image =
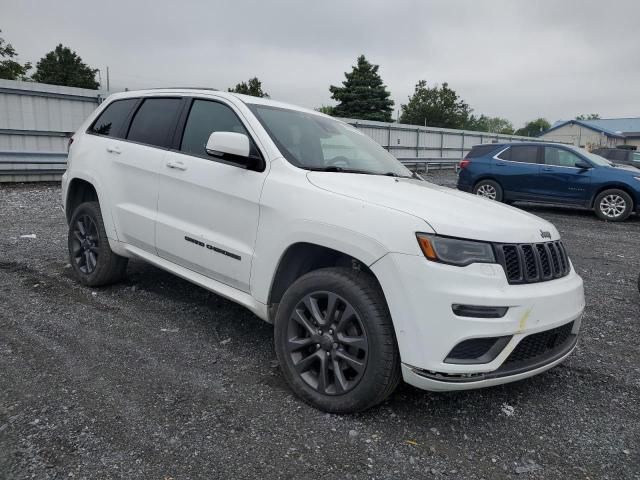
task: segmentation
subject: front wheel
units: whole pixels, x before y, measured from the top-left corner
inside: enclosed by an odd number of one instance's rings
[[[597,196],[594,202],[594,209],[597,216],[603,220],[616,222],[626,220],[632,212],[633,206],[633,202],[631,198],[625,191],[617,189],[610,189],[602,192]]]
[[[343,268],[325,268],[308,273],[297,280],[284,294],[276,315],[274,337],[276,353],[285,379],[294,392],[306,402],[323,411],[335,413],[351,413],[361,411],[380,403],[392,393],[400,379],[400,359],[392,322],[381,290],[374,278],[364,272]]]
[[[500,202],[503,200],[503,191],[500,185],[496,182],[492,180],[481,180],[474,186],[473,193],[477,195],[488,199],[493,200]]]

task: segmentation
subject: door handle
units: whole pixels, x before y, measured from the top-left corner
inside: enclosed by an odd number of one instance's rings
[[[169,168],[184,171],[188,168],[187,167],[183,162],[175,161],[170,161],[165,165]]]
[[[121,150],[116,146],[107,146],[106,148],[107,152],[115,154],[121,154]]]
[[[496,166],[505,166],[505,163],[499,162],[498,163],[497,161]]]
[[[549,167],[546,167],[541,170],[545,171],[553,171],[553,169]]]

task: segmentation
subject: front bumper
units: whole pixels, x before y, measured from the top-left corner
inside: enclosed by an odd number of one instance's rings
[[[476,388],[510,382],[534,375],[554,366],[568,356],[575,346],[575,341],[568,342],[552,356],[543,357],[544,362],[534,361],[516,370],[508,369],[505,361],[523,339],[534,334],[572,323],[571,334],[574,341],[577,337],[584,305],[583,282],[573,269],[567,276],[551,281],[521,285],[509,285],[501,265],[473,264],[466,267],[457,267],[431,262],[419,256],[392,253],[387,255],[371,266],[383,288],[393,320],[403,365],[403,378],[409,383],[428,390],[455,390]],[[508,336],[509,340],[495,357],[486,363],[457,363],[445,360],[454,347],[465,340]],[[455,315],[452,309],[453,304],[495,307],[508,307],[507,313],[501,318],[480,318]]]

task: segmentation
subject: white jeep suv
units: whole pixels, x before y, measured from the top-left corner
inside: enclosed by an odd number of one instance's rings
[[[109,97],[74,135],[62,184],[64,205],[69,226],[68,248],[76,277],[87,286],[101,286],[122,279],[129,258],[142,259],[247,307],[261,319],[274,324],[274,346],[284,376],[293,390],[306,402],[328,412],[355,412],[373,406],[389,396],[401,379],[419,388],[435,391],[473,389],[519,380],[544,371],[563,361],[575,348],[584,305],[583,282],[572,267],[557,230],[550,223],[520,210],[426,182],[412,173],[375,142],[348,125],[320,113],[269,100],[216,91],[188,89],[165,89],[122,93]]]

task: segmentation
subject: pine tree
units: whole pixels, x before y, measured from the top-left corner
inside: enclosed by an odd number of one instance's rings
[[[32,78],[37,82],[58,85],[91,89],[98,89],[99,84],[94,77],[99,70],[93,69],[84,63],[81,58],[77,54],[61,44],[59,44],[54,50],[46,54],[36,65],[36,71]]]
[[[351,72],[345,72],[346,80],[342,82],[343,87],[330,86],[330,91],[333,99],[340,103],[333,109],[333,115],[341,117],[391,122],[394,102],[389,98],[390,94],[378,73],[379,66],[369,63],[363,54],[357,58],[357,66],[354,66]]]

